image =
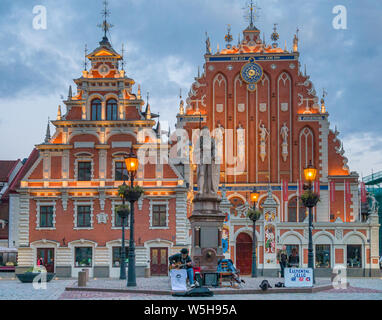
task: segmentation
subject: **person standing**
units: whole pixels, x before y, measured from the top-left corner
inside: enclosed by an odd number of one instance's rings
[[[289,266],[291,267],[295,267],[293,268],[299,267],[299,257],[297,253],[297,249],[293,247],[291,255],[289,257]]]
[[[281,277],[284,278],[284,272],[287,265],[288,259],[287,253],[286,250],[286,246],[284,246],[283,245],[282,250],[279,251],[279,256],[278,258],[281,270]]]

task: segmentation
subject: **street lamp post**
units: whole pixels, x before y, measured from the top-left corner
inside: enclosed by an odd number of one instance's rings
[[[257,277],[257,266],[256,259],[257,261],[256,252],[257,245],[256,228],[256,222],[259,218],[259,217],[256,210],[256,206],[259,195],[259,193],[256,188],[255,186],[254,188],[250,194],[250,197],[253,204],[253,213],[250,217],[253,223],[253,233],[252,254],[252,270],[251,277],[254,277],[253,278]]]
[[[313,209],[318,201],[318,197],[308,198],[304,199],[304,206],[308,207],[309,213],[309,232],[308,255],[308,268],[311,268],[313,272],[313,284],[315,284],[315,275],[314,264],[313,245],[312,235],[313,223]],[[309,185],[304,185],[304,190],[308,190],[309,194],[312,194],[312,183],[316,178],[317,173],[317,169],[313,167],[311,162],[304,170],[304,174],[305,178]]]
[[[136,274],[135,267],[136,269],[135,260],[135,252],[134,229],[134,204],[139,198],[141,194],[131,191],[126,196],[128,201],[130,202],[130,236],[128,256],[128,279],[127,286],[132,287],[136,286]],[[132,152],[124,159],[125,161],[126,167],[131,184],[131,190],[133,190],[134,186],[134,179],[136,175],[138,168],[139,163],[136,155]]]
[[[124,208],[125,206],[125,195],[122,195],[122,209],[117,212],[120,217],[122,221],[122,242],[120,260],[120,279],[125,281],[126,277],[126,264],[125,235],[125,221],[129,214],[128,210]],[[124,189],[126,187],[126,183],[124,181],[123,185]]]

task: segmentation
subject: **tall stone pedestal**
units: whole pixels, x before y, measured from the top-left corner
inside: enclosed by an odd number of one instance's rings
[[[219,207],[221,200],[218,195],[208,195],[198,194],[193,201],[193,206],[194,206],[192,215],[189,219],[191,224],[193,244],[192,245],[191,253],[195,266],[200,267],[202,272],[215,272],[217,267],[218,260],[224,258],[222,244],[222,232],[225,215],[220,211]]]

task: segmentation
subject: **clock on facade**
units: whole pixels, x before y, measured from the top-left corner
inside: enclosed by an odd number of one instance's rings
[[[241,70],[241,76],[244,81],[248,84],[250,85],[254,85],[260,81],[263,75],[263,70],[261,66],[255,62],[253,58],[250,58],[248,63],[243,66]]]

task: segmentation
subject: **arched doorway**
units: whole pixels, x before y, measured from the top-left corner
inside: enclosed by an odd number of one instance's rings
[[[252,238],[246,233],[240,233],[237,238],[236,241],[236,267],[240,270],[240,274],[245,275],[251,274],[252,268]]]

